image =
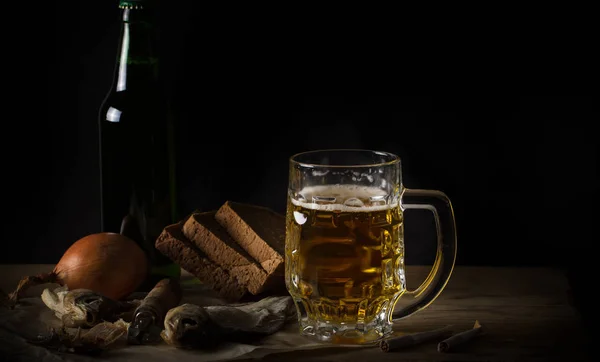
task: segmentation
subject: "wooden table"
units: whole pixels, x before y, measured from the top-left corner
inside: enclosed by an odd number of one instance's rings
[[[458,329],[469,329],[477,319],[485,328],[486,333],[471,342],[464,351],[449,353],[439,353],[436,349],[437,342],[428,343],[399,351],[386,353],[377,348],[358,349],[342,348],[319,349],[304,351],[279,352],[259,357],[266,361],[375,361],[381,362],[388,361],[588,361],[588,343],[579,314],[571,304],[568,293],[569,287],[566,277],[560,271],[547,268],[518,268],[457,266],[448,285],[439,298],[425,310],[398,322],[398,327],[409,332],[419,332],[438,328],[447,325],[452,325]],[[11,291],[22,276],[52,269],[47,265],[0,265],[0,288],[5,291]],[[406,273],[409,287],[414,287],[425,277],[429,269],[422,266],[409,266]],[[252,360],[257,357],[251,353],[237,360]]]

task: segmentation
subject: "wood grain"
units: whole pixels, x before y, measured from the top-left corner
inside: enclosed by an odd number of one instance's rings
[[[457,331],[470,329],[477,319],[485,328],[485,333],[466,345],[464,350],[450,353],[437,353],[437,341],[394,352],[384,353],[379,348],[351,349],[342,347],[335,349],[301,351],[271,354],[266,356],[252,353],[239,360],[292,361],[412,361],[589,361],[589,342],[584,332],[582,321],[576,310],[570,303],[568,282],[562,271],[546,268],[487,267],[457,266],[454,271],[450,281],[438,299],[427,308],[397,322],[394,329],[402,333],[422,332],[450,325]],[[0,265],[0,288],[6,292],[12,290],[21,277],[28,274],[52,270],[52,265]],[[428,266],[407,266],[407,279],[409,288],[415,288],[426,276],[429,270]]]

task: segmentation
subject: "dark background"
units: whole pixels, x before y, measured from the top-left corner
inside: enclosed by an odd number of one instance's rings
[[[159,17],[162,29],[161,52],[166,90],[173,100],[178,142],[177,171],[181,212],[217,208],[226,200],[263,204],[284,213],[288,159],[293,153],[320,148],[362,148],[384,150],[401,155],[405,186],[442,190],[453,200],[458,232],[458,265],[556,266],[565,269],[574,285],[583,285],[593,263],[593,247],[596,241],[596,133],[592,123],[599,119],[597,98],[588,95],[522,96],[518,90],[479,91],[445,91],[435,96],[365,95],[384,92],[391,84],[380,78],[381,87],[362,88],[367,94],[327,95],[326,86],[334,73],[349,81],[360,67],[360,61],[353,66],[340,62],[339,67],[319,66],[322,53],[306,47],[294,53],[274,28],[266,40],[261,24],[211,21],[211,12],[187,2],[173,2],[172,6],[162,5]],[[3,237],[11,251],[0,253],[1,263],[55,263],[72,242],[99,229],[97,110],[110,84],[119,33],[118,1],[85,1],[58,4],[27,24],[36,37],[17,31],[10,45],[26,66],[9,68],[5,73],[16,101],[6,112],[13,111],[28,122],[7,123],[2,144],[8,189],[5,210],[10,210]],[[432,244],[428,233],[420,234],[419,226],[430,225],[427,216],[416,213],[408,219],[407,256],[409,263],[428,262]],[[295,78],[309,73],[310,85]],[[318,49],[328,44],[324,37]]]

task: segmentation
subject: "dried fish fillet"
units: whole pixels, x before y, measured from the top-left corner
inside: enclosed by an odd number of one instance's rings
[[[97,354],[109,348],[114,348],[120,345],[125,346],[126,342],[125,337],[129,324],[121,319],[113,323],[109,322],[103,322],[96,325],[88,330],[83,330],[79,328],[73,333],[64,328],[57,330],[51,328],[49,336],[40,336],[35,340],[29,340],[30,343],[42,346],[62,352],[86,354]]]
[[[290,296],[281,297],[265,297],[257,302],[238,305],[224,305],[203,307],[187,303],[170,310],[165,317],[164,328],[161,335],[164,341],[171,345],[182,348],[196,348],[203,349],[212,347],[223,341],[237,341],[258,338],[274,333],[283,327],[285,323],[296,318],[295,307]]]
[[[65,327],[75,327],[90,328],[102,322],[114,322],[121,318],[129,320],[131,312],[140,304],[140,300],[126,301],[116,301],[89,290],[85,289],[76,289],[69,291],[65,285],[52,290],[46,288],[42,293],[41,298],[45,305],[52,310],[59,319],[61,319]]]
[[[168,344],[180,348],[198,348],[203,349],[208,348],[216,343],[221,337],[222,332],[219,326],[212,321],[203,307],[193,304],[185,303],[168,311],[165,317],[164,324],[164,328],[161,334],[162,339]]]
[[[296,309],[291,297],[287,296],[273,296],[266,297],[256,302],[237,305],[213,306],[205,307],[206,311],[210,317],[218,323],[220,327],[231,332],[236,332],[253,333],[266,335],[274,333],[283,327],[286,322],[297,319]]]
[[[182,291],[178,280],[170,278],[166,278],[159,281],[141,302],[141,304],[135,309],[130,327],[128,331],[128,340],[130,344],[151,344],[159,342],[161,339],[160,334],[163,329],[165,316],[169,310],[178,306],[182,297]]]

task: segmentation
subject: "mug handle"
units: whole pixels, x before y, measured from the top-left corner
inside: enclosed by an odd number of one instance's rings
[[[407,289],[395,305],[395,310],[392,315],[393,320],[401,319],[413,314],[427,307],[438,297],[445,287],[452,273],[456,259],[456,250],[457,246],[456,229],[454,213],[450,199],[443,192],[436,190],[410,189],[404,188],[400,198],[403,210],[408,209],[423,209],[432,211],[436,226],[437,244],[435,261],[428,276],[416,290]],[[405,198],[416,203],[404,203]]]

